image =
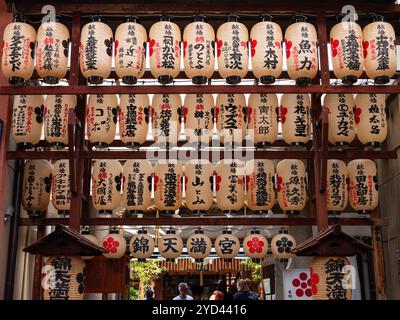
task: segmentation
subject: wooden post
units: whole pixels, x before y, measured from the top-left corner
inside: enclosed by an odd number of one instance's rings
[[[385,300],[387,299],[385,279],[385,272],[383,260],[383,251],[382,242],[381,227],[376,225],[371,227],[372,243],[373,250],[372,254],[373,258],[374,270],[375,283],[376,291],[376,300]]]
[[[42,275],[43,257],[39,255],[36,255],[35,258],[34,272],[33,279],[32,296],[32,300],[42,300],[42,292],[43,294],[42,285]],[[45,236],[45,226],[41,225],[37,227],[37,241]]]

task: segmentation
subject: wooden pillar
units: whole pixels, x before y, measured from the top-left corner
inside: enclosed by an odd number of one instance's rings
[[[374,268],[375,285],[376,289],[376,300],[385,300],[387,299],[385,279],[384,258],[382,242],[381,227],[376,225],[371,227],[372,242],[373,252],[372,252]]]
[[[35,257],[34,272],[33,279],[32,296],[32,300],[42,300],[43,297],[42,292],[43,294],[42,285],[42,275],[43,257],[39,255],[36,255]],[[45,236],[45,226],[41,225],[40,224],[37,228],[37,241]]]

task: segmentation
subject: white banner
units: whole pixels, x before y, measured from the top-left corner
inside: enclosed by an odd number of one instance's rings
[[[310,273],[310,269],[292,269],[283,271],[283,280],[284,300],[312,300],[312,295]]]

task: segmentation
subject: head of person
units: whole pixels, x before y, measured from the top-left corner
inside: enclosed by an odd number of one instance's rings
[[[145,298],[148,299],[153,299],[154,297],[154,293],[152,289],[148,288],[145,292]]]
[[[242,279],[240,279],[237,284],[237,288],[239,292],[249,292],[249,286],[247,281]]]
[[[184,296],[188,295],[189,291],[189,285],[188,287],[187,283],[183,282],[178,285],[178,288],[180,295],[184,297]]]
[[[223,296],[224,296],[222,292],[218,290],[217,290],[215,291],[214,291],[212,295],[213,299],[210,300],[223,300]]]

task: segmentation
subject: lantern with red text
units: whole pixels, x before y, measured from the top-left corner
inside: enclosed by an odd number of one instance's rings
[[[243,241],[243,249],[246,256],[252,259],[253,262],[259,262],[265,258],[267,254],[268,248],[268,242],[266,238],[262,235],[261,235],[259,230],[253,229],[250,234],[245,237]]]
[[[180,73],[180,51],[181,33],[178,25],[170,21],[169,17],[164,16],[160,19],[162,20],[152,25],[149,32],[149,46],[150,66],[150,70],[153,76],[158,79],[158,82],[162,84],[168,84],[172,82],[175,77]]]
[[[311,122],[311,105],[310,96],[307,94],[283,94],[281,100],[281,112],[282,134],[284,141],[292,146],[303,146],[310,140],[312,123]]]
[[[50,162],[46,160],[27,160],[24,165],[24,171],[22,189],[22,203],[23,207],[27,212],[30,217],[40,217],[47,209],[50,201],[50,197],[52,176],[52,166]]]
[[[278,203],[281,209],[287,214],[297,214],[305,208],[307,198],[306,183],[306,176],[305,165],[301,160],[291,159],[286,159],[279,162],[276,169],[277,173],[277,185]]]
[[[128,17],[125,23],[120,24],[117,28],[115,34],[115,70],[118,77],[122,78],[122,82],[126,84],[133,84],[137,83],[137,79],[139,79],[144,75],[146,62],[146,56],[145,52],[146,48],[147,36],[146,29],[141,24],[137,23],[137,17]]]
[[[13,139],[17,144],[18,148],[26,149],[30,149],[39,142],[41,137],[43,124],[44,100],[42,95],[15,95],[13,99],[12,121],[11,126],[11,134]]]
[[[274,257],[282,262],[287,262],[293,255],[290,251],[295,248],[297,244],[295,239],[285,230],[284,230],[282,231],[281,231],[272,238],[271,243],[271,250]]]
[[[93,243],[97,245],[99,245],[99,241],[98,240],[95,236],[91,234],[90,230],[87,228],[85,228],[81,233],[84,237]],[[81,258],[85,260],[90,260],[94,258],[94,256],[82,256]]]
[[[142,94],[120,94],[119,119],[119,131],[121,140],[126,146],[134,148],[138,147],[145,142],[148,131],[150,107],[149,99],[148,95]]]
[[[214,46],[215,44],[215,33],[213,28],[210,24],[205,22],[204,16],[198,15],[194,17],[194,21],[186,26],[183,33],[183,45],[184,67],[186,76],[191,79],[194,84],[205,84],[212,76],[214,72],[215,58]]]
[[[328,213],[330,214],[337,215],[346,209],[348,202],[347,170],[347,165],[343,161],[339,160],[335,160],[329,159],[327,162],[327,180],[326,184],[327,204]]]
[[[214,243],[216,254],[217,252],[218,257],[224,259],[224,262],[229,262],[237,256],[239,252],[240,248],[240,242],[238,238],[234,235],[233,235],[231,230],[226,228],[223,232],[223,234],[218,236],[215,240],[215,245]]]
[[[271,21],[273,17],[266,15],[262,15],[262,21],[254,25],[250,33],[251,57],[253,72],[256,77],[264,84],[272,84],[281,74],[283,65],[282,44],[282,31],[279,25]]]
[[[119,259],[125,255],[127,246],[127,243],[124,237],[119,233],[118,229],[114,228],[112,229],[111,229],[109,234],[105,236],[99,244],[100,245],[105,249],[107,250],[107,252],[102,254],[107,258],[110,259]]]
[[[205,235],[203,230],[199,229],[197,229],[194,234],[193,234],[187,238],[186,246],[187,248],[187,252],[190,257],[194,258],[196,263],[200,263],[203,262],[204,258],[208,257],[211,251],[212,247],[212,243],[210,239],[207,235]]]
[[[154,170],[154,205],[161,215],[172,215],[181,207],[182,201],[182,191],[183,169],[182,164],[175,160],[159,160],[156,164]]]
[[[92,201],[93,205],[99,214],[106,214],[111,215],[113,211],[120,205],[121,197],[121,185],[122,167],[118,160],[96,160],[93,166],[92,179]]]
[[[151,163],[146,160],[127,160],[123,166],[123,191],[122,195],[123,203],[128,213],[132,215],[141,214],[147,211],[151,205],[152,177],[153,169]]]
[[[151,257],[154,251],[155,246],[155,242],[153,237],[148,234],[147,235],[147,231],[143,229],[138,231],[138,234],[132,236],[129,246],[130,246],[130,253],[132,257],[138,259],[138,261],[144,262],[147,259]]]
[[[158,249],[161,256],[165,258],[167,262],[175,262],[175,259],[179,257],[182,253],[183,247],[183,241],[181,237],[180,236],[176,234],[175,230],[171,229],[167,230],[165,235],[161,236],[158,241]]]
[[[245,77],[248,71],[249,56],[248,55],[248,47],[249,35],[247,27],[243,24],[239,22],[239,16],[230,15],[227,22],[226,22],[219,27],[217,31],[217,55],[218,69],[221,77],[225,79],[228,84],[237,84],[241,82],[241,79]]]
[[[377,168],[373,160],[366,159],[357,159],[348,163],[349,191],[349,201],[352,208],[360,214],[369,214],[377,207],[379,195],[378,190]]]
[[[69,160],[58,160],[53,164],[52,179],[52,201],[53,205],[57,210],[59,215],[68,215],[70,210],[71,201],[70,178],[69,164]]]

